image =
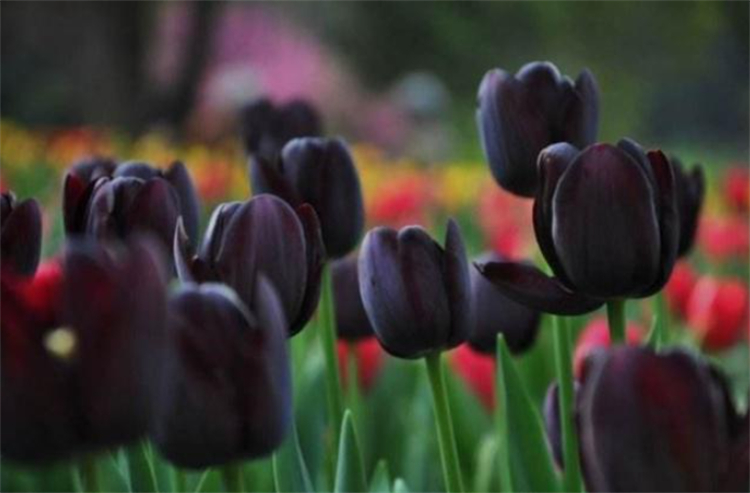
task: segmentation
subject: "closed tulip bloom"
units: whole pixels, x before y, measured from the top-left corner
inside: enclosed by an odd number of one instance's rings
[[[539,178],[536,165],[539,152],[549,145],[560,142],[567,142],[577,147],[582,148],[596,141],[598,121],[598,89],[592,74],[585,69],[574,83],[570,78],[561,75],[557,68],[549,62],[533,62],[523,66],[515,76],[501,69],[490,70],[483,78],[478,93],[477,123],[484,152],[494,178],[501,187],[512,193],[527,197],[533,197],[539,185]]]
[[[327,254],[333,258],[342,257],[354,248],[361,237],[364,225],[364,207],[359,176],[347,146],[343,140],[307,137],[294,139],[284,146],[280,160],[275,161],[253,160],[251,164],[251,174],[254,193],[270,193],[280,196],[294,206],[308,202],[315,210],[319,218]]]
[[[472,313],[469,275],[464,245],[458,225],[452,219],[448,224],[444,248],[435,242],[424,229],[414,226],[404,228],[399,231],[383,227],[372,229],[365,238],[359,256],[359,284],[364,307],[379,341],[390,354],[403,358],[419,358],[434,352],[452,348],[467,340],[472,322]]]
[[[358,270],[358,258],[355,254],[331,263],[331,270],[338,337],[347,340],[357,340],[375,335],[364,308],[360,294]]]
[[[278,157],[284,145],[289,141],[295,138],[322,135],[322,123],[319,113],[309,102],[299,99],[280,105],[276,105],[267,98],[259,98],[243,107],[240,113],[241,136],[247,154],[273,161]]]
[[[690,250],[695,240],[701,210],[705,193],[705,178],[702,166],[696,165],[689,171],[685,171],[682,164],[678,159],[673,157],[672,161],[675,177],[677,207],[679,215],[680,232],[678,252],[678,258],[686,255]]]
[[[493,262],[480,266],[483,274],[510,297],[535,309],[556,314],[577,314],[592,311],[608,301],[649,296],[661,289],[669,278],[676,258],[679,239],[679,216],[676,204],[676,189],[672,166],[660,151],[650,151],[647,156],[638,145],[628,140],[622,140],[617,145],[597,144],[580,151],[568,143],[556,144],[545,149],[538,158],[541,182],[534,202],[533,219],[537,242],[555,277],[549,277],[535,267],[511,262]]]
[[[543,405],[543,412],[545,428],[553,458],[558,467],[564,469],[564,461],[562,441],[562,432],[560,418],[559,387],[557,382],[553,382],[548,388]],[[577,401],[580,395],[580,385],[578,381],[574,381],[574,400]],[[574,421],[577,434],[578,422],[577,411],[574,406]]]
[[[271,284],[261,276],[257,280],[253,304],[248,306],[229,288],[221,284],[185,285],[170,299],[170,319],[168,341],[160,395],[151,435],[162,455],[178,466],[192,468],[204,468],[242,459],[249,459],[267,455],[280,445],[290,424],[291,414],[291,387],[286,345],[286,323],[280,302]]]
[[[509,348],[515,354],[523,352],[532,345],[538,332],[541,316],[540,312],[529,308],[507,297],[475,269],[470,269],[474,312],[474,322],[468,340],[469,345],[474,349],[480,352],[495,355],[496,351],[497,334],[502,333]],[[480,263],[503,260],[501,256],[492,252],[488,252],[479,257],[476,261]]]
[[[90,241],[70,243],[62,259],[43,265],[32,279],[20,279],[2,271],[2,357],[1,388],[2,454],[4,458],[26,462],[43,462],[124,444],[139,438],[146,432],[155,390],[153,383],[159,372],[166,311],[166,287],[156,244],[138,239],[114,257],[101,246]]]
[[[102,214],[101,210],[92,211],[94,199],[108,203],[116,202],[119,197],[126,201],[133,196],[134,192],[116,192],[114,199],[100,194],[102,187],[108,195],[112,187],[136,188],[135,183],[147,184],[149,189],[156,188],[157,194],[165,197],[152,196],[149,200],[165,202],[151,204],[156,210],[149,211],[148,217],[154,217],[162,213],[171,217],[175,208],[182,218],[185,228],[192,241],[196,242],[199,217],[199,203],[196,191],[188,172],[181,162],[175,161],[165,172],[142,162],[128,162],[118,165],[110,160],[96,158],[77,163],[66,173],[63,198],[63,208],[65,228],[69,234],[88,233],[99,233],[91,230],[91,214]],[[168,246],[174,231],[175,219],[168,220],[169,226],[162,226],[158,223],[163,219],[156,219],[155,227],[165,227],[168,231],[164,232],[154,231],[156,235],[169,239]],[[116,208],[118,204],[106,205],[99,204],[99,209]],[[120,235],[127,234],[128,226],[122,226]],[[123,216],[122,211],[108,213],[117,216]],[[127,178],[127,181],[117,181],[116,178]],[[115,181],[115,185],[103,185]],[[166,192],[165,188],[171,188],[172,192]],[[97,222],[103,220],[98,217]]]
[[[9,269],[19,275],[33,275],[39,263],[41,253],[42,231],[41,210],[36,200],[30,199],[18,202],[13,192],[3,192],[0,198],[0,256],[4,268]]]
[[[731,401],[721,376],[704,362],[685,352],[677,351],[659,354],[645,347],[619,346],[601,353],[592,361],[580,391],[578,417],[581,450],[588,491],[748,491],[747,434],[742,435],[742,421]],[[744,468],[745,475],[734,473]]]
[[[300,331],[312,315],[318,303],[324,253],[317,216],[310,205],[304,204],[295,210],[284,201],[272,195],[259,195],[248,201],[222,204],[214,211],[197,256],[190,255],[188,239],[180,225],[177,230],[174,241],[175,257],[178,276],[184,281],[224,283],[231,287],[246,305],[251,306],[255,297],[256,277],[262,273],[275,287],[283,309],[290,337]]]

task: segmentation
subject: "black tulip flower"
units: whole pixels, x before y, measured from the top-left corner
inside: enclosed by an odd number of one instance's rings
[[[513,353],[518,354],[526,350],[533,344],[539,329],[541,314],[537,311],[529,308],[507,297],[490,282],[481,275],[477,269],[470,269],[471,285],[473,299],[474,321],[468,340],[469,345],[477,351],[487,354],[496,354],[497,333],[502,333],[509,348]],[[504,260],[498,253],[488,252],[476,259],[477,263],[498,262]]]
[[[320,220],[326,252],[331,258],[339,258],[352,250],[360,239],[364,225],[364,207],[359,177],[351,155],[343,139],[311,138],[292,139],[283,149],[280,160],[272,161],[257,159],[251,160],[251,177],[254,193],[270,193],[280,196],[295,206],[302,203],[309,203],[316,211]]]
[[[112,202],[111,198],[104,199],[100,193],[102,188],[110,196],[114,187],[114,202],[121,198],[120,204],[113,203],[106,215],[117,217],[109,222],[122,223],[116,228],[118,232],[109,231],[117,236],[127,235],[131,231],[131,227],[123,223],[138,223],[138,219],[127,219],[125,211],[115,211],[117,207],[129,207],[121,202],[149,200],[148,207],[155,207],[143,219],[149,223],[148,228],[165,228],[164,232],[158,229],[151,232],[167,240],[167,246],[171,243],[176,221],[173,217],[175,209],[178,216],[182,216],[185,229],[193,242],[197,239],[199,215],[199,203],[197,193],[187,170],[183,163],[176,161],[167,169],[163,171],[142,162],[126,162],[119,165],[108,159],[94,158],[74,164],[65,176],[63,203],[64,220],[66,231],[70,234],[91,233],[96,235],[102,232],[97,229],[91,229],[92,214],[100,215],[103,209],[108,209],[100,203],[98,207],[91,205],[94,200]],[[136,193],[122,191],[142,187],[148,189],[157,189],[161,197],[155,196],[135,198]],[[93,221],[99,223],[103,220],[98,215]],[[167,192],[165,188],[171,188],[172,192]],[[126,181],[116,180],[125,177]],[[165,184],[155,185],[157,181]],[[103,185],[111,182],[115,185]],[[98,209],[92,213],[92,207]]]
[[[300,332],[312,315],[318,303],[324,254],[319,225],[315,211],[306,203],[295,209],[277,197],[270,195],[259,195],[248,201],[222,204],[213,213],[197,256],[190,255],[188,240],[180,225],[177,229],[174,241],[174,251],[178,276],[184,281],[224,283],[231,287],[248,306],[252,306],[257,276],[262,273],[274,286],[281,301],[290,336]]]
[[[608,300],[650,296],[663,287],[670,275],[676,258],[679,238],[679,216],[676,205],[676,189],[673,167],[659,150],[646,153],[631,140],[622,140],[617,145],[595,144],[581,151],[566,143],[551,145],[539,155],[540,186],[537,191],[533,209],[533,220],[537,242],[555,277],[548,277],[535,267],[511,262],[492,262],[479,267],[484,275],[510,297],[535,309],[556,314],[577,314],[592,311]]]
[[[41,210],[36,200],[30,199],[18,202],[14,194],[10,192],[3,192],[0,198],[0,256],[4,268],[8,268],[20,275],[33,275],[39,263],[41,253],[42,229]]]
[[[578,400],[578,425],[583,466],[589,491],[748,491],[747,416],[739,416],[728,396],[723,378],[697,357],[681,351],[658,354],[648,348],[631,346],[619,346],[595,355],[585,375]]]
[[[686,255],[690,250],[694,242],[705,193],[705,176],[701,166],[696,165],[689,171],[684,170],[681,162],[677,158],[671,157],[675,175],[677,205],[680,221],[680,232],[678,252],[678,258]]]
[[[274,105],[268,98],[260,98],[244,106],[240,113],[241,134],[247,154],[273,161],[278,157],[284,145],[289,141],[297,137],[318,136],[322,135],[322,121],[317,111],[309,102],[302,100],[294,100],[282,105]]]
[[[444,248],[434,241],[424,229],[413,225],[397,231],[384,227],[375,228],[366,235],[359,257],[359,284],[364,307],[378,339],[383,347],[394,356],[412,359],[455,347],[467,339],[472,323],[470,281],[464,245],[458,225],[451,219],[448,224]]]
[[[533,197],[538,187],[537,156],[542,149],[554,143],[567,142],[580,148],[595,142],[598,123],[598,89],[592,74],[587,70],[583,70],[575,82],[561,75],[556,67],[548,62],[533,62],[523,66],[515,76],[499,69],[490,70],[482,80],[478,94],[477,122],[484,151],[494,178],[500,186],[512,193],[527,197]]]
[[[562,469],[564,464],[561,423],[559,410],[559,387],[556,381],[549,386],[543,406],[543,410],[545,429],[555,463]],[[577,402],[580,394],[580,384],[574,381],[574,397]],[[576,433],[577,433],[578,423],[577,409],[576,407],[575,418]]]
[[[269,454],[282,442],[291,421],[291,387],[286,345],[287,326],[281,304],[271,284],[260,275],[254,294],[254,303],[248,307],[229,287],[219,284],[185,285],[170,299],[170,316],[169,335],[160,395],[151,435],[163,456],[179,466],[193,468],[204,468],[240,459],[250,459]]]
[[[70,243],[61,259],[42,264],[33,278],[20,279],[4,271],[0,280],[3,317],[0,324],[2,356],[0,418],[3,431],[0,441],[3,458],[25,462],[43,462],[124,444],[140,437],[147,431],[155,389],[152,383],[158,375],[166,316],[166,287],[157,243],[136,239],[115,257],[101,245],[90,240]]]
[[[364,308],[360,292],[358,270],[358,256],[353,255],[331,262],[331,270],[338,337],[347,340],[356,340],[372,336],[373,330]]]

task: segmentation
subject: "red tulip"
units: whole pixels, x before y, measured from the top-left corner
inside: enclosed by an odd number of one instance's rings
[[[451,353],[450,363],[454,370],[465,382],[476,395],[480,401],[488,411],[493,411],[495,404],[495,396],[494,392],[495,384],[495,362],[493,357],[476,351],[466,344],[463,344]]]
[[[684,319],[687,314],[687,309],[689,298],[697,280],[696,274],[687,262],[678,262],[673,270],[672,274],[665,288],[665,294],[668,305],[670,309]]]
[[[707,217],[701,220],[699,231],[699,240],[701,248],[712,260],[723,261],[733,258],[747,261],[748,250],[750,249],[750,229],[746,219],[738,217],[732,218]]]
[[[606,318],[602,317],[598,317],[591,320],[584,328],[579,335],[576,345],[574,355],[574,371],[576,378],[582,378],[584,364],[589,355],[596,349],[609,347],[611,344],[609,328]],[[638,344],[643,338],[645,332],[642,326],[636,322],[628,321],[626,329],[626,340],[628,344]]]
[[[369,338],[357,341],[351,341],[339,340],[337,345],[339,365],[343,386],[347,387],[349,362],[351,356],[355,357],[355,362],[357,370],[358,383],[361,389],[367,391],[372,387],[383,363],[383,350],[375,337],[369,337]]]
[[[733,346],[742,336],[742,329],[748,319],[748,289],[743,283],[735,279],[720,279],[710,276],[704,276],[696,284],[689,299],[687,307],[687,319],[689,328],[699,337],[704,348],[710,350],[720,350]]]
[[[724,177],[724,194],[729,205],[735,210],[739,212],[746,213],[750,210],[750,171],[746,165],[739,165],[728,169]]]

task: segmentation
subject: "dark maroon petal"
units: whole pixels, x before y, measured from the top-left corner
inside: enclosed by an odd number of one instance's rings
[[[171,250],[177,221],[180,216],[179,198],[170,184],[161,178],[155,178],[144,183],[132,198],[132,202],[117,204],[122,208],[124,233],[126,236],[134,232],[150,232],[160,239],[164,248]]]
[[[277,197],[265,194],[257,196],[241,205],[224,228],[223,240],[214,260],[214,267],[219,279],[233,288],[247,305],[252,305],[256,276],[262,272],[276,288],[284,308],[287,320],[296,320],[302,306],[306,292],[308,276],[307,253],[304,232],[300,220],[294,210],[286,203]]]
[[[721,397],[712,384],[707,366],[696,360],[694,356],[681,352],[658,354],[647,348],[631,346],[617,346],[595,360],[582,390],[580,405],[580,431],[582,452],[590,491],[717,491],[721,466],[727,450],[727,444],[721,406]]]
[[[470,276],[473,299],[474,321],[468,341],[471,347],[476,350],[488,354],[496,354],[497,333],[502,333],[509,348],[515,354],[523,352],[532,345],[538,332],[541,314],[507,297],[489,281],[481,275],[476,268],[472,268]],[[477,259],[477,263],[482,263],[503,261],[499,255],[492,253],[486,253]]]
[[[87,205],[86,211],[84,216],[85,220],[85,233],[99,239],[107,239],[116,238],[121,236],[122,227],[118,222],[118,217],[115,215],[117,191],[117,187],[127,187],[136,189],[141,186],[141,180],[131,179],[127,182],[122,181],[126,179],[119,178],[117,182],[108,178],[101,178],[94,183],[91,192],[91,197]]]
[[[570,291],[556,277],[549,277],[534,266],[512,262],[490,262],[486,264],[476,266],[482,275],[506,296],[511,299],[534,310],[561,315],[577,315],[591,312],[602,306],[603,301],[591,298],[579,293]]]
[[[548,146],[540,152],[538,162],[539,186],[533,206],[533,222],[536,238],[543,255],[554,273],[566,286],[571,287],[556,252],[552,236],[552,199],[557,185],[561,176],[578,154],[579,150],[567,143],[559,143]]]
[[[545,428],[551,451],[555,462],[558,467],[562,469],[564,466],[564,460],[562,446],[562,432],[559,409],[559,387],[557,382],[553,382],[548,388],[543,405],[543,412]]]
[[[323,126],[319,112],[308,102],[300,99],[291,101],[280,108],[280,117],[283,124],[281,130],[282,139],[284,143],[299,137],[319,136],[323,134]]]
[[[180,205],[180,209],[186,232],[193,245],[197,244],[200,208],[198,196],[191,178],[184,164],[179,161],[175,161],[163,174],[164,178],[173,186],[179,198]]]
[[[0,224],[4,224],[5,221],[12,211],[16,204],[16,200],[15,195],[11,192],[2,192],[0,195]]]
[[[134,161],[129,161],[120,164],[114,172],[112,176],[116,178],[119,177],[125,177],[138,178],[144,181],[147,181],[153,178],[161,177],[161,172],[157,169],[146,162]]]
[[[659,271],[661,242],[659,224],[659,214],[652,182],[637,163],[619,148],[604,144],[597,144],[586,149],[570,164],[559,181],[552,199],[552,235],[556,252],[570,283],[583,293],[598,298],[633,297],[652,285]]]
[[[322,273],[325,263],[325,251],[318,219],[314,209],[308,204],[301,204],[296,211],[304,232],[307,269],[307,279],[303,301],[296,315],[290,320],[289,331],[290,336],[295,334],[302,330],[315,312],[319,302],[321,290]]]
[[[295,206],[302,203],[302,200],[285,175],[279,153],[279,155],[272,158],[267,158],[257,155],[251,156],[248,161],[250,179],[252,190],[254,195],[258,195],[266,193],[275,195],[286,201],[291,205]]]
[[[680,235],[678,251],[678,257],[685,256],[690,250],[694,242],[697,230],[699,217],[705,193],[705,179],[702,166],[696,165],[687,173],[683,170],[682,163],[676,158],[671,158],[675,181],[677,208],[680,219]]]
[[[192,266],[194,261],[190,246],[190,241],[185,231],[181,217],[177,223],[173,245],[173,253],[175,264],[175,268],[180,281],[185,282],[195,282],[195,277],[192,271]]]
[[[358,270],[358,256],[352,255],[335,261],[330,264],[334,296],[337,332],[339,338],[352,341],[372,336],[374,332],[365,311],[360,293]]]
[[[659,224],[661,240],[660,263],[658,273],[654,282],[650,287],[639,294],[642,296],[650,296],[660,290],[666,283],[671,275],[677,256],[680,238],[680,221],[677,206],[677,192],[673,167],[661,151],[650,151],[648,155],[654,177],[656,197],[659,213]]]
[[[571,143],[579,148],[583,148],[595,142],[598,130],[599,92],[597,85],[592,73],[588,69],[584,69],[575,81],[574,91],[571,91],[571,103],[566,113],[562,129],[563,140]]]
[[[313,137],[305,137],[292,140],[283,148],[282,155],[285,177],[302,201],[311,204],[318,215],[322,230],[322,234],[327,254],[333,258],[341,257],[352,250],[360,239],[364,225],[364,209],[360,182],[353,160],[346,144],[342,139],[329,139]]]
[[[95,181],[87,182],[80,178],[75,174],[68,172],[65,177],[63,191],[63,218],[66,233],[71,234],[83,233],[86,226],[86,213],[88,208],[88,204],[94,189]]]
[[[241,109],[239,117],[241,130],[240,130],[245,150],[249,154],[257,154],[263,152],[264,156],[267,154],[273,154],[281,149],[282,144],[278,144],[273,140],[273,136],[276,131],[275,129],[278,125],[277,111],[272,102],[267,97],[262,97],[250,102]],[[277,149],[266,149],[270,144]]]
[[[455,347],[467,340],[474,324],[474,313],[468,262],[461,231],[457,223],[451,218],[448,222],[446,231],[444,259],[445,277],[444,283],[450,312],[450,332],[445,345],[446,349]]]
[[[230,203],[223,203],[216,207],[209,220],[199,252],[199,256],[203,261],[207,265],[214,269],[214,263],[223,244],[226,228],[232,218],[242,206],[243,202],[232,202]]]
[[[2,222],[2,229],[0,235],[0,254],[3,266],[11,268],[15,273],[23,275],[31,275],[35,272],[40,260],[42,236],[41,211],[36,200],[27,199],[15,205],[13,209]]]

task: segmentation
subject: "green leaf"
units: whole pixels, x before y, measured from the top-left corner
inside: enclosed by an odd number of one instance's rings
[[[394,483],[393,489],[393,493],[410,493],[410,491],[405,481],[401,478],[397,478]]]
[[[488,435],[481,442],[476,455],[476,468],[473,491],[495,491],[497,487],[497,481],[496,477],[497,465],[498,443],[495,436]]]
[[[342,423],[339,446],[339,452],[335,482],[334,491],[338,493],[349,492],[354,493],[367,491],[363,462],[350,411],[346,410]]]
[[[668,332],[668,314],[663,292],[660,292],[653,298],[654,314],[652,325],[646,340],[646,345],[658,351],[666,344]]]
[[[370,493],[391,493],[390,482],[390,476],[387,463],[384,459],[378,462],[378,463],[371,479],[369,489]]]
[[[283,444],[273,455],[273,470],[275,490],[279,492],[312,492],[314,491],[307,467],[300,446],[296,426],[293,419],[290,432]]]
[[[541,417],[539,411],[533,404],[522,382],[503,337],[500,333],[498,339],[497,391],[498,403],[496,415],[499,438],[499,450],[501,484],[503,491],[515,491],[542,492],[559,491],[559,483],[549,451]]]
[[[135,491],[150,493],[159,492],[159,487],[154,464],[154,457],[149,443],[145,440],[130,446],[127,450],[128,462],[130,470],[131,488]]]

